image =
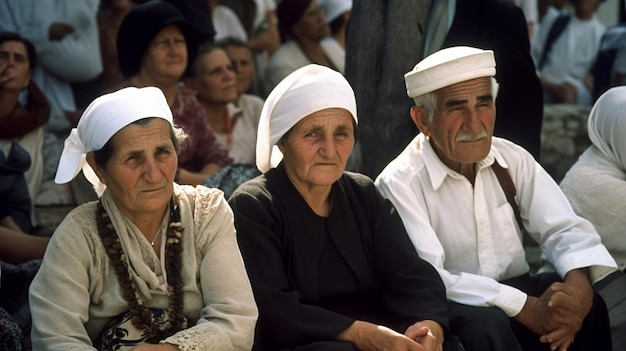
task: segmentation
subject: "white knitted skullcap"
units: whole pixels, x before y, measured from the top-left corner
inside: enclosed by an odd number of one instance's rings
[[[416,65],[413,70],[405,74],[405,80],[408,96],[412,98],[429,93],[450,85],[481,77],[491,77],[495,75],[495,60],[493,51],[464,46],[459,46],[440,50],[432,54],[425,58]]]
[[[149,117],[163,118],[173,125],[172,114],[164,95],[160,89],[155,87],[149,87],[141,88],[129,87],[96,98],[85,110],[80,119],[77,128],[73,128],[65,142],[54,182],[61,184],[71,181],[82,168],[85,176],[96,188],[101,185],[100,181],[86,161],[86,153],[101,149],[116,132],[135,121]]]
[[[282,159],[282,154],[275,145],[283,135],[302,119],[315,112],[330,108],[343,108],[350,112],[357,124],[356,102],[353,90],[342,74],[325,66],[310,64],[293,72],[281,81],[271,92],[265,102],[260,117],[257,137],[256,158],[257,167],[263,173],[276,166]]]

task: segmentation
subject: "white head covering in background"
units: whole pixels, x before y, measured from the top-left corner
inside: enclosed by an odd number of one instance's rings
[[[358,123],[354,91],[341,73],[324,66],[314,64],[310,64],[293,72],[281,81],[271,92],[265,102],[260,116],[257,139],[256,154],[256,161],[258,169],[264,173],[270,169],[277,166],[282,159],[282,154],[275,145],[283,135],[302,119],[315,112],[330,108],[343,108],[350,112],[356,123]]]
[[[319,4],[326,10],[326,20],[329,24],[331,22],[341,15],[346,12],[351,11],[352,5],[352,0],[318,0]]]
[[[56,175],[55,182],[61,184],[71,181],[78,173],[82,169],[85,176],[94,186],[95,191],[100,195],[105,187],[85,160],[87,153],[101,149],[116,132],[135,121],[149,117],[163,118],[173,125],[172,113],[160,88],[152,87],[139,88],[129,87],[96,98],[85,110],[80,119],[77,128],[73,128],[64,145]]]
[[[610,89],[598,98],[591,111],[588,121],[588,135],[594,146],[610,161],[620,170],[626,171],[626,86],[618,86]]]
[[[494,77],[496,72],[495,65],[495,58],[492,50],[486,50],[465,46],[458,46],[439,50],[425,58],[416,65],[413,70],[405,74],[405,80],[408,96],[414,98],[460,82],[482,77]]]

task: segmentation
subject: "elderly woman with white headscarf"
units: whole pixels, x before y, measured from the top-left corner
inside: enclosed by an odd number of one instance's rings
[[[236,240],[232,212],[220,191],[204,187],[180,186],[173,181],[177,166],[177,128],[173,128],[172,115],[162,91],[155,87],[137,88],[131,87],[101,96],[91,103],[66,141],[55,180],[62,184],[74,178],[81,169],[99,194],[99,200],[82,205],[72,211],[60,225],[52,237],[41,267],[30,288],[30,301],[33,319],[32,339],[35,350],[205,350],[245,350],[251,348],[257,312],[251,288]]]
[[[562,180],[560,186],[576,213],[590,221],[601,236],[602,242],[617,263],[619,270],[593,286],[604,299],[608,309],[614,350],[622,350],[626,348],[626,336],[623,331],[626,330],[626,301],[624,297],[626,288],[626,210],[626,85],[610,89],[598,98],[591,111],[588,120],[588,135],[592,143],[581,155]]]
[[[442,350],[448,322],[443,283],[432,267],[418,257],[395,210],[378,192],[367,176],[343,171],[354,144],[357,121],[356,104],[353,91],[341,74],[327,67],[311,64],[297,70],[284,79],[270,94],[262,111],[257,141],[257,166],[263,174],[241,185],[228,200],[234,212],[238,240],[259,309],[259,315],[254,350]]]
[[[566,174],[560,185],[576,213],[592,222],[600,235],[604,244],[617,262],[620,270],[624,270],[626,266],[626,112],[626,87],[622,86],[610,89],[599,98],[592,109],[588,121],[588,133],[592,145],[583,152],[577,161]]]

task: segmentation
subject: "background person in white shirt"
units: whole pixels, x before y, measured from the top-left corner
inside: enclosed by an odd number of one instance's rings
[[[531,48],[531,54],[535,62],[537,73],[544,91],[544,103],[551,104],[557,103],[576,104],[591,106],[593,102],[592,98],[593,86],[593,71],[602,36],[606,29],[604,25],[596,16],[597,9],[602,4],[602,0],[571,0],[573,7],[571,11],[563,13],[552,21],[541,28]],[[558,33],[552,43],[548,40],[553,30]],[[564,27],[557,25],[557,21],[564,23]],[[552,28],[561,27],[560,31]]]
[[[495,103],[498,88],[493,51],[466,47],[454,47],[438,51],[420,62],[405,77],[408,95],[416,101],[410,115],[421,132],[383,171],[376,180],[377,186],[395,205],[420,256],[435,266],[446,285],[451,314],[451,331],[461,337],[466,350],[611,350],[611,341],[606,304],[592,289],[592,282],[616,270],[616,265],[591,224],[575,214],[559,187],[526,150],[508,141],[492,136],[496,116]],[[546,265],[538,275],[529,275],[520,226],[541,245]],[[510,204],[495,171],[509,174],[518,196]],[[512,204],[519,209],[521,224],[517,221]],[[491,166],[500,164],[499,171]]]

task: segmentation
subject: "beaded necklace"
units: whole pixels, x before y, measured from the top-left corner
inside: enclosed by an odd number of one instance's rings
[[[97,203],[96,219],[99,234],[120,284],[122,295],[129,305],[129,311],[132,316],[131,322],[135,327],[144,332],[145,341],[149,343],[156,343],[170,336],[186,327],[186,319],[183,313],[184,306],[182,289],[183,285],[181,276],[182,260],[182,249],[181,240],[184,229],[180,219],[180,211],[173,198],[170,207],[170,215],[165,246],[165,263],[170,301],[166,312],[168,318],[165,323],[157,324],[150,309],[144,306],[144,302],[139,295],[134,282],[131,278],[126,257],[123,251],[119,237],[114,229],[109,216],[103,208],[101,201]]]

